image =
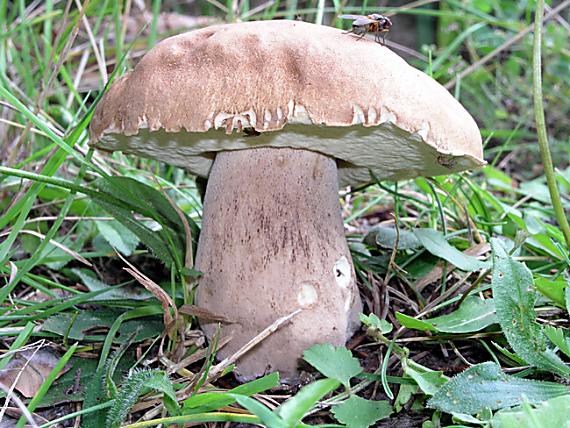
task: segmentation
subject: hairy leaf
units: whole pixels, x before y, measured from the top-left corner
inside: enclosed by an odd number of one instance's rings
[[[498,412],[492,420],[492,426],[495,428],[549,428],[553,427],[560,428],[570,428],[570,421],[568,415],[568,409],[570,409],[570,394],[558,397],[552,398],[533,407],[529,406],[519,407],[511,410]]]
[[[139,238],[127,228],[117,221],[96,221],[95,223],[99,232],[110,245],[126,256],[130,256],[139,244]]]
[[[536,295],[533,289],[533,279],[530,270],[523,264],[512,259],[498,239],[492,239],[491,243],[493,251],[493,267],[492,286],[497,315],[504,334],[512,348],[518,355],[529,363],[539,368],[550,371],[566,377],[570,377],[570,370],[558,356],[548,347],[546,338],[540,326],[535,320],[534,306]]]
[[[428,406],[450,413],[476,414],[486,408],[495,410],[520,404],[525,396],[532,402],[537,403],[561,395],[568,394],[570,389],[566,386],[557,383],[523,379],[504,374],[497,364],[489,362],[473,366],[456,376],[440,387],[428,402]]]
[[[165,372],[158,370],[142,370],[133,372],[125,379],[120,388],[112,406],[107,415],[107,426],[111,428],[117,428],[126,417],[133,406],[137,401],[139,396],[146,392],[150,389],[163,392],[165,399],[169,399],[171,404],[176,402],[176,398],[173,386]]]

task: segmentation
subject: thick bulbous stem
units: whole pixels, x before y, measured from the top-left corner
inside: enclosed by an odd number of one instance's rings
[[[203,223],[196,259],[196,268],[204,274],[200,279],[196,296],[197,305],[235,321],[222,326],[222,335],[232,335],[232,341],[218,352],[218,357],[227,357],[277,319],[301,308],[303,312],[237,361],[237,374],[243,379],[249,379],[274,370],[280,371],[282,378],[294,378],[298,372],[298,361],[304,350],[317,343],[345,344],[359,325],[358,318],[362,305],[355,282],[355,275],[349,250],[345,238],[338,197],[337,168],[334,159],[311,151],[279,148],[260,148],[248,150],[224,152],[217,155],[209,177],[204,204]],[[217,324],[202,322],[202,327],[210,339],[215,332]]]

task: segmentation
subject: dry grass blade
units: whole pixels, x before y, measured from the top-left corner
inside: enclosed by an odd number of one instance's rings
[[[176,326],[176,321],[178,318],[178,311],[174,302],[168,293],[152,280],[142,273],[133,265],[129,262],[117,251],[115,252],[128,267],[123,269],[131,275],[142,285],[160,301],[164,312],[163,314],[165,327],[169,335],[173,331]],[[174,315],[174,319],[172,316],[169,309],[172,308]]]
[[[170,364],[167,368],[168,374],[176,372],[207,357],[208,353],[208,349],[200,349],[177,363]],[[217,350],[222,349],[221,348],[231,341],[231,336],[227,336],[220,339],[218,342]]]
[[[180,307],[179,312],[182,314],[196,317],[199,319],[230,324],[236,322],[228,318],[223,315],[214,313],[208,310],[195,305],[186,304]]]
[[[11,400],[16,405],[22,414],[28,422],[31,428],[39,428],[33,417],[25,405],[19,397],[13,393],[13,390],[8,388],[0,383],[0,389],[6,394],[5,405],[6,407]],[[4,418],[0,415],[0,422]],[[4,414],[4,407],[2,412]],[[4,426],[10,426],[8,425],[1,425]]]
[[[268,337],[289,321],[302,312],[300,308],[285,316],[280,318],[279,318],[244,345],[233,354],[223,360],[211,369],[208,374],[207,382],[211,382],[216,378],[229,366],[234,363],[246,353]]]
[[[60,249],[78,261],[92,268],[92,263],[90,262],[78,253],[70,249],[64,245],[52,239],[49,239],[50,244]],[[41,239],[45,239],[45,235],[38,232],[31,230],[23,229],[19,232],[35,236]],[[7,236],[10,232],[5,232],[1,234],[0,233],[0,237]]]

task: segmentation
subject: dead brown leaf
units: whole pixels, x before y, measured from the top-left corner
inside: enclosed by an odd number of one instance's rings
[[[168,293],[151,279],[142,273],[133,265],[129,262],[118,252],[115,252],[128,267],[124,268],[123,269],[133,276],[136,280],[159,300],[163,309],[163,317],[166,330],[170,337],[176,327],[176,320],[178,320],[178,311],[174,302]],[[170,312],[171,307],[175,316],[173,317]]]
[[[222,315],[214,313],[208,310],[195,305],[185,304],[179,308],[179,312],[183,314],[196,317],[201,320],[205,320],[230,324],[232,324],[236,322]]]
[[[50,347],[39,347],[41,348],[28,349],[14,354],[8,364],[0,372],[0,383],[10,389],[14,384],[16,389],[25,397],[30,398],[34,396],[44,382],[47,376],[53,369],[60,359]],[[64,373],[68,368],[63,369],[58,376]]]

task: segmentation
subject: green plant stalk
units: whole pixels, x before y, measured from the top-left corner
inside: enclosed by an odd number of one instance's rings
[[[261,419],[259,417],[252,415],[231,413],[215,412],[208,413],[168,417],[146,421],[137,422],[133,424],[123,426],[123,428],[139,428],[159,425],[160,424],[165,424],[199,422],[240,422],[244,423],[257,424],[261,423]]]
[[[367,335],[374,340],[385,345],[400,359],[404,359],[409,357],[409,350],[395,343],[396,337],[391,340],[384,336],[377,328],[369,327],[366,332]]]
[[[534,109],[538,140],[539,147],[551,200],[557,221],[562,231],[567,247],[570,248],[570,226],[567,219],[562,205],[559,191],[557,186],[555,173],[551,156],[546,130],[542,91],[541,60],[542,26],[543,20],[544,0],[538,0],[535,13],[533,55],[533,75]]]

